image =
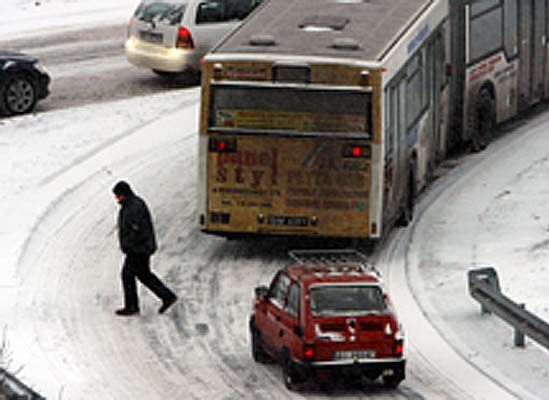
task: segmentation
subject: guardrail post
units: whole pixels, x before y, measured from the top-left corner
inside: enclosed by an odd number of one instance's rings
[[[519,327],[515,327],[514,345],[517,347],[521,347],[524,348],[525,346],[525,337],[524,333],[520,331]],[[522,303],[521,304],[517,304],[520,308],[525,309],[525,305],[526,304]]]
[[[498,276],[496,270],[492,267],[483,267],[469,270],[468,274],[469,286],[469,290],[472,296],[475,290],[477,290],[478,283],[484,283],[490,287],[495,293],[500,293],[501,289],[500,288]],[[490,314],[491,312],[485,305],[485,304],[481,302],[481,314]]]

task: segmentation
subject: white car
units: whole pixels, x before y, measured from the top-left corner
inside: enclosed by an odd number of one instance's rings
[[[159,75],[172,75],[184,72],[200,72],[200,59],[226,34],[238,26],[241,22],[262,0],[142,0],[128,24],[128,36],[125,46],[125,51],[128,61],[137,66],[151,69]]]

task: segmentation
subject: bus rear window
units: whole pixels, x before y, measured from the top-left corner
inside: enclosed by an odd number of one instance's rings
[[[211,111],[210,115],[209,126],[220,128],[240,128],[256,130],[268,130],[306,132],[337,132],[370,133],[370,122],[371,96],[368,91],[358,89],[354,90],[315,88],[275,86],[212,85]]]

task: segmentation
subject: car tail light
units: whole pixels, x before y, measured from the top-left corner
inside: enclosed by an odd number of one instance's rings
[[[180,27],[178,32],[178,36],[176,44],[177,49],[178,48],[190,48],[190,49],[194,48],[194,45],[193,40],[190,33],[186,28],[182,27]]]
[[[404,344],[402,339],[397,339],[399,340],[395,340],[393,348],[393,354],[394,356],[399,358],[402,357],[403,353],[403,348]]]
[[[131,29],[133,22],[133,18],[134,17],[130,18],[128,22],[127,27],[126,34],[127,32],[127,38],[129,38],[131,34]]]
[[[315,350],[313,345],[305,345],[303,352],[304,359],[307,361],[310,361],[315,359]]]

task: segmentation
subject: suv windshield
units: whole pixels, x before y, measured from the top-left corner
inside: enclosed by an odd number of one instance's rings
[[[309,296],[310,300],[311,313],[315,316],[328,315],[359,314],[374,311],[382,311],[386,309],[385,300],[384,302],[382,291],[379,286],[372,285],[338,286],[332,286],[321,286],[311,287]]]
[[[184,13],[186,5],[180,2],[160,1],[145,1],[140,4],[135,13],[135,17],[145,22],[166,23],[164,24],[174,25],[180,22]]]

